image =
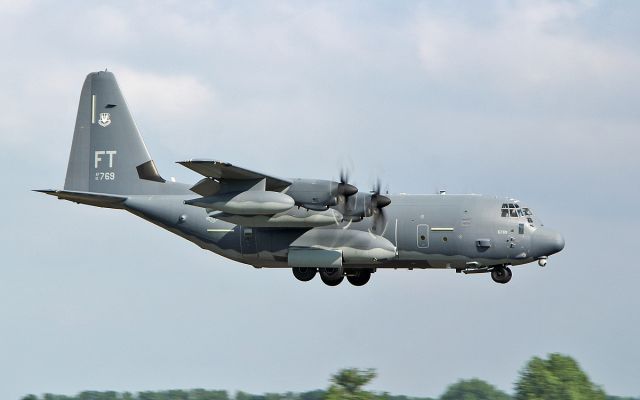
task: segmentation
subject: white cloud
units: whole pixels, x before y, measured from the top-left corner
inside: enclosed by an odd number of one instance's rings
[[[98,47],[104,44],[111,46],[118,45],[132,45],[138,35],[136,33],[131,20],[131,15],[124,10],[112,6],[104,5],[98,7],[85,10],[84,17],[92,21],[91,30],[91,43]]]
[[[579,17],[590,10],[593,3],[536,1],[536,2],[498,3],[496,9],[497,21],[489,25],[474,25],[462,20],[434,15],[423,9],[417,19],[415,32],[417,36],[419,56],[425,70],[432,79],[452,81],[474,82],[478,84],[489,84],[507,91],[533,90],[545,86],[559,85],[563,88],[576,86],[591,82],[609,81],[620,84],[620,76],[626,76],[640,67],[640,59],[626,50],[584,37],[579,30]]]
[[[127,67],[116,67],[115,72],[121,89],[131,108],[164,119],[187,119],[203,113],[212,106],[214,99],[213,90],[206,84],[194,76],[183,74],[173,75],[138,71]]]
[[[0,14],[5,16],[21,14],[25,13],[31,10],[34,2],[31,0],[0,0]]]

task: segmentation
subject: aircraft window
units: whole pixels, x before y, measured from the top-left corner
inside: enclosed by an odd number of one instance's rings
[[[531,224],[533,224],[533,219],[531,218],[527,218],[528,222]]]
[[[501,216],[504,217],[515,217],[513,218],[523,217],[527,215],[531,215],[531,214],[528,208],[520,208],[519,204],[509,203],[502,203]],[[529,212],[529,214],[526,213]]]
[[[529,208],[528,208],[523,208],[525,215],[529,216],[534,214],[532,212]]]

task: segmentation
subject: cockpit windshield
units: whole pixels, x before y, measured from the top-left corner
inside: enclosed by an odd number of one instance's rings
[[[516,203],[503,203],[501,209],[501,217],[510,218],[526,218],[529,223],[533,225],[533,213],[530,208],[526,207],[520,207],[520,205]]]

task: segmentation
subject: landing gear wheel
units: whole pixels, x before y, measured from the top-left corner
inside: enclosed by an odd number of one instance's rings
[[[316,275],[317,273],[317,268],[307,268],[303,267],[301,268],[293,267],[292,270],[294,277],[299,280],[305,282],[312,280]]]
[[[370,280],[371,276],[371,271],[367,270],[358,270],[352,275],[347,275],[347,280],[354,286],[362,286],[366,284]]]
[[[331,286],[337,286],[342,282],[344,278],[343,269],[341,268],[322,268],[318,271],[320,272],[320,276],[322,280],[326,285]]]
[[[512,278],[512,274],[511,270],[507,267],[506,267],[498,266],[500,267],[495,267],[491,273],[491,276],[494,281],[494,282],[504,284],[508,283],[511,279]]]

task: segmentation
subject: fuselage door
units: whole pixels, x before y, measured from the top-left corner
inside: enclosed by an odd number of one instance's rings
[[[418,224],[417,227],[417,247],[420,248],[428,248],[429,246],[429,225],[423,224]]]
[[[510,259],[518,260],[526,258],[527,255],[525,243],[526,245],[525,224],[523,223],[518,223],[517,228],[511,229],[511,235],[507,244],[509,248],[508,254]]]
[[[243,227],[242,232],[241,242],[242,252],[243,255],[256,255],[257,251],[256,234],[255,228]]]

